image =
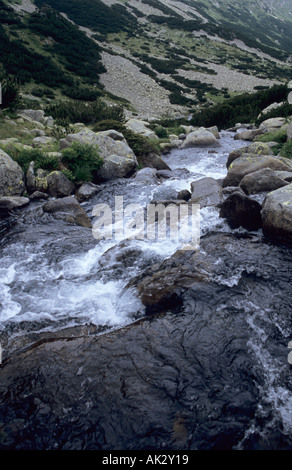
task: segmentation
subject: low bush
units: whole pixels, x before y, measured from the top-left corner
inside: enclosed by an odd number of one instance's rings
[[[166,138],[168,137],[168,133],[166,128],[162,126],[157,126],[155,129],[155,133],[158,137],[164,139],[162,138]]]
[[[11,111],[15,111],[20,104],[21,98],[20,100],[19,85],[15,77],[5,74],[4,70],[0,69],[0,81],[2,88],[2,99],[0,104],[0,108],[4,109],[8,109]]]
[[[53,171],[58,169],[60,165],[60,159],[57,155],[49,156],[47,153],[40,149],[18,149],[16,147],[8,149],[8,153],[12,159],[18,163],[25,173],[27,172],[30,162],[34,161],[35,165],[35,170],[42,168],[42,169],[46,170]]]
[[[78,142],[74,142],[71,146],[63,150],[62,151],[62,157],[61,161],[64,166],[68,170],[72,173],[71,180],[75,182],[84,181],[88,181],[92,180],[93,172],[99,170],[103,163],[103,159],[99,155],[97,147],[89,144],[82,144]]]
[[[280,156],[290,159],[292,159],[292,140],[288,140],[283,146],[280,152]]]
[[[45,109],[46,115],[51,115],[61,126],[64,121],[71,123],[81,122],[85,124],[94,124],[102,120],[111,119],[122,122],[124,121],[124,111],[122,106],[109,106],[99,99],[92,102],[65,100],[48,105]]]
[[[261,142],[276,142],[280,144],[284,144],[287,140],[287,133],[286,129],[280,129],[280,130],[264,134],[257,137],[257,140]]]

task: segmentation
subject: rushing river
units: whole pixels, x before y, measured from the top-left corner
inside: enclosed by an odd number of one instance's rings
[[[232,231],[218,213],[218,209],[209,207],[200,210],[200,226],[202,246],[214,267],[212,274],[212,287],[201,299],[186,293],[180,314],[174,318],[171,312],[166,312],[162,320],[153,319],[149,327],[155,337],[156,322],[161,321],[173,339],[173,350],[169,348],[167,355],[170,364],[179,370],[177,392],[182,379],[187,389],[179,399],[172,397],[176,413],[184,406],[183,420],[185,428],[192,429],[188,437],[170,445],[165,434],[147,437],[147,429],[140,439],[134,425],[120,438],[113,436],[102,445],[97,438],[84,437],[66,448],[131,448],[153,448],[157,447],[184,448],[291,448],[292,420],[291,370],[288,361],[288,343],[291,338],[291,249],[263,242],[261,231],[249,233],[242,229]],[[18,349],[37,340],[39,336],[93,326],[99,337],[106,333],[115,336],[118,332],[145,317],[145,309],[134,287],[126,288],[131,280],[141,275],[155,264],[171,258],[180,247],[179,240],[152,241],[145,239],[96,241],[90,229],[71,225],[42,212],[42,202],[36,202],[1,224],[0,299],[0,331],[4,359]],[[226,160],[231,150],[245,146],[244,142],[234,140],[234,133],[221,132],[220,147],[173,150],[163,158],[173,171],[170,178],[144,180],[136,177],[107,183],[95,197],[81,205],[92,219],[93,208],[98,204],[104,203],[114,208],[116,196],[123,197],[124,205],[136,203],[144,207],[151,202],[175,199],[179,190],[190,189],[190,183],[205,176],[221,180],[226,174]],[[204,368],[206,376],[193,384],[194,371],[190,369],[190,351],[197,355],[198,378]],[[202,430],[192,423],[191,416],[195,408],[197,421],[205,410],[209,424]],[[203,386],[215,374],[215,383],[205,396],[202,391]],[[143,352],[155,369],[159,355]],[[146,404],[155,411],[155,397],[144,395]],[[232,369],[234,377],[225,375],[223,362],[216,371],[220,358],[226,361],[226,370]],[[18,448],[39,448],[34,437],[29,445],[24,441]],[[181,346],[185,338],[197,338],[196,347],[187,345]],[[232,415],[235,423],[226,432],[222,430],[229,420]],[[174,410],[165,407],[165,422]],[[164,384],[174,379],[171,368]],[[56,448],[48,437],[45,448]],[[137,361],[141,344],[137,344]],[[217,431],[221,437],[216,442]],[[182,336],[176,337],[181,328]],[[209,423],[217,423],[214,429]]]

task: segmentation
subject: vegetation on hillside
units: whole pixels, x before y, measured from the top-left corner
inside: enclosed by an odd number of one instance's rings
[[[120,122],[124,122],[124,112],[123,107],[118,105],[114,106],[109,106],[99,99],[92,102],[83,102],[81,101],[77,102],[73,100],[62,100],[48,105],[45,109],[46,114],[51,116],[55,119],[57,124],[59,123],[63,125],[67,123],[72,123],[81,122],[85,124],[90,124],[92,125],[100,121],[108,119],[112,119]]]
[[[274,102],[282,102],[286,101],[288,92],[286,85],[275,85],[267,90],[259,90],[254,93],[245,93],[229,99],[226,99],[223,103],[215,105],[211,107],[195,111],[190,122],[191,125],[208,127],[216,125],[221,129],[232,127],[239,122],[245,123],[256,122],[260,112]],[[277,109],[276,111],[272,111],[266,118],[271,117],[275,114],[282,115],[283,113],[287,115],[292,114],[292,105],[285,104],[282,109]]]
[[[22,18],[16,14],[12,8],[0,0],[0,37],[1,61],[4,73],[8,76],[13,77],[21,85],[33,83],[51,88],[63,88],[64,92],[70,94],[69,90],[79,89],[74,95],[79,95],[76,99],[94,99],[101,94],[102,88],[99,83],[99,75],[106,71],[101,62],[100,47],[69,21],[64,18],[61,14],[46,7],[36,12]],[[83,89],[81,81],[92,87]]]
[[[119,4],[115,4],[110,7],[108,6],[100,0],[83,0],[80,4],[80,0],[35,0],[35,4],[39,7],[43,7],[44,5],[48,5],[58,11],[61,11],[67,14],[70,19],[82,26],[87,27],[103,35],[110,33],[115,33],[123,30],[133,34],[138,29],[138,23],[136,17],[128,12],[124,6]]]

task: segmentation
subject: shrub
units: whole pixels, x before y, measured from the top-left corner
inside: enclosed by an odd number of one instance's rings
[[[292,140],[288,140],[283,146],[280,152],[280,156],[290,159],[292,159]]]
[[[93,172],[98,170],[102,165],[103,161],[98,152],[97,147],[89,144],[82,144],[78,142],[74,142],[71,147],[66,148],[62,152],[62,163],[67,169],[71,171],[73,176],[74,177],[70,178],[77,182],[80,181],[90,181],[92,178]]]
[[[155,129],[155,134],[160,138],[166,138],[168,137],[168,133],[166,128],[162,126],[157,126]]]
[[[1,106],[4,110],[6,108],[11,111],[15,111],[20,104],[19,84],[16,79],[12,76],[7,75],[5,72],[0,70],[0,81],[2,88],[2,102]]]
[[[10,156],[14,160],[20,165],[24,172],[27,172],[30,162],[33,161],[35,162],[35,170],[42,168],[46,170],[53,171],[58,169],[60,165],[60,160],[58,156],[54,155],[50,156],[45,152],[40,149],[18,149],[15,147],[8,150]]]
[[[234,126],[238,122],[255,122],[257,126],[257,118],[262,110],[274,102],[286,100],[287,96],[287,86],[283,85],[275,85],[267,90],[261,90],[251,94],[245,93],[226,100],[222,103],[215,105],[210,108],[200,110],[195,112],[190,122],[191,125],[209,127],[216,125],[221,129],[222,129]],[[283,110],[279,108],[276,112],[283,116],[282,112],[291,113],[292,105],[290,109],[287,103],[287,107],[285,104]],[[275,116],[269,115],[265,115],[265,119]]]
[[[274,132],[270,132],[263,135],[257,137],[257,140],[261,142],[276,142],[280,144],[284,144],[287,140],[287,133],[286,129],[281,129],[279,130]]]
[[[45,111],[47,115],[51,115],[59,123],[66,121],[72,123],[81,122],[85,124],[93,124],[106,119],[112,119],[123,122],[124,120],[124,112],[122,106],[114,106],[112,107],[105,104],[105,103],[98,99],[93,102],[76,101],[70,100],[65,100],[58,103],[51,104],[46,107]]]

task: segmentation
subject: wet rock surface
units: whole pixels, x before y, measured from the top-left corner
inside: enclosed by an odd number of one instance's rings
[[[0,371],[0,403],[1,449],[103,449],[209,449],[288,449],[291,444],[289,436],[276,427],[277,417],[273,428],[268,426],[270,408],[266,387],[276,387],[280,376],[288,378],[290,371],[287,363],[286,340],[271,317],[278,311],[283,331],[289,320],[289,301],[287,271],[282,267],[284,258],[292,255],[283,248],[267,246],[256,239],[216,234],[202,242],[202,250],[209,249],[205,256],[208,278],[194,281],[192,258],[195,253],[182,253],[163,263],[160,268],[169,279],[169,262],[179,275],[182,259],[192,281],[184,281],[182,303],[112,333],[99,336],[87,330],[73,332],[71,337],[55,333],[5,358]],[[282,364],[273,383],[272,374],[257,357],[258,349],[250,346],[251,339],[261,342],[257,345],[266,357],[277,355]],[[264,327],[269,334],[264,339],[257,326]],[[269,313],[265,319],[258,314],[260,309]],[[223,260],[218,263],[218,246]]]

